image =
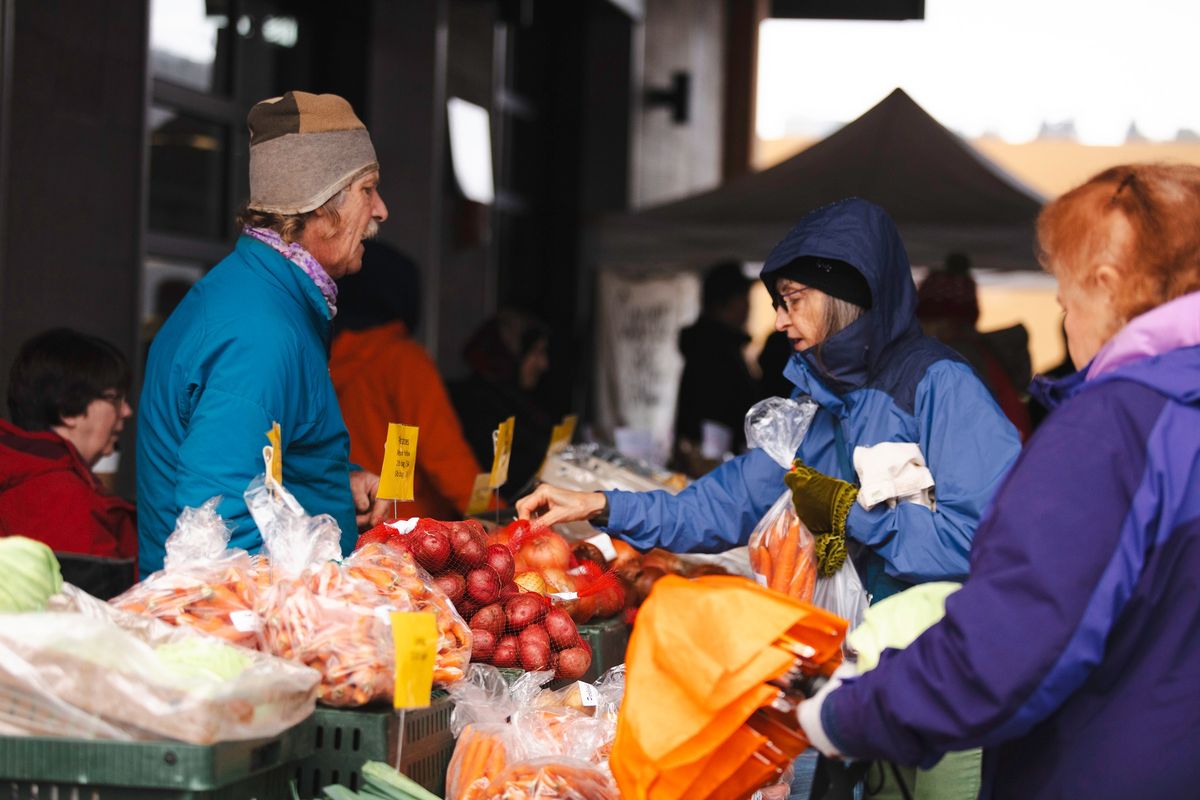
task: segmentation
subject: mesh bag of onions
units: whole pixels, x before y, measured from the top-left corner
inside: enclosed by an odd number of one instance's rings
[[[581,679],[591,665],[592,653],[566,609],[555,608],[550,598],[524,589],[515,582],[516,560],[508,544],[490,542],[481,524],[474,520],[455,522],[420,518],[409,524],[379,526],[361,537],[359,544],[382,541],[410,552],[415,560],[433,576],[434,583],[449,598],[471,629],[472,661],[507,668],[519,668],[529,671],[552,670],[559,679]]]

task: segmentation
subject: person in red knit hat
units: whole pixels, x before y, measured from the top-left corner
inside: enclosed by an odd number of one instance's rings
[[[90,469],[100,458],[114,452],[120,431],[132,413],[127,399],[131,381],[128,361],[115,347],[104,340],[66,329],[55,329],[32,338],[22,346],[12,366],[7,397],[11,421],[0,420],[0,535],[18,535],[44,542],[57,552],[128,559],[137,556],[137,531],[134,505],[108,492]]]
[[[980,312],[977,297],[977,285],[970,272],[970,262],[966,254],[950,253],[942,268],[931,271],[919,285],[916,315],[925,333],[957,351],[971,365],[992,394],[1006,416],[1018,430],[1024,442],[1032,432],[1029,412],[1023,397],[1025,387],[1031,378],[1026,333],[1017,349],[1025,348],[1016,358],[1007,358],[991,340],[992,334],[981,334],[976,327]],[[1007,339],[1012,332],[1024,333],[1024,327],[1018,326],[1020,330],[1000,332]]]

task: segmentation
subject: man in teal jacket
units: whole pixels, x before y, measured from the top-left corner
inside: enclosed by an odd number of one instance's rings
[[[378,476],[348,464],[349,442],[328,369],[331,323],[336,311],[336,279],[361,269],[362,241],[373,236],[388,213],[377,191],[380,169],[367,131],[346,101],[336,96],[293,92],[256,105],[250,112],[250,199],[238,218],[244,229],[234,251],[193,287],[157,335],[150,352],[138,419],[139,568],[143,576],[162,567],[164,545],[180,512],[220,494],[219,514],[234,528],[230,545],[256,551],[263,543],[242,498],[251,479],[264,471],[262,450],[273,422],[281,424],[284,483],[309,514],[331,514],[341,527],[343,551],[350,551],[361,527],[373,522]]]

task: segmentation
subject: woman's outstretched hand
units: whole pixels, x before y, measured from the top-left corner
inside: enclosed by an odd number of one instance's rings
[[[516,509],[520,519],[530,519],[536,517],[539,524],[547,527],[558,523],[593,519],[598,516],[605,510],[607,503],[605,495],[599,492],[578,492],[542,483],[536,490],[516,503]]]

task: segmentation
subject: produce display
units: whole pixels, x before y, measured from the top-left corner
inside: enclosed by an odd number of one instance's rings
[[[310,518],[287,501],[288,495],[281,487],[273,494],[260,479],[247,491],[247,501],[263,533],[266,554],[255,556],[228,547],[229,533],[212,500],[199,509],[185,509],[166,545],[165,568],[111,601],[117,608],[221,637],[226,641],[304,664],[320,672],[319,700],[331,706],[357,706],[393,698],[395,661],[389,613],[393,611],[429,611],[436,615],[439,638],[434,678],[441,685],[462,679],[472,650],[468,627],[437,583],[405,548],[370,542],[340,562],[340,531],[329,516]]]
[[[592,654],[567,610],[555,606],[545,590],[548,585],[542,574],[529,569],[536,564],[569,564],[570,550],[557,534],[535,537],[515,550],[502,540],[491,541],[478,521],[445,522],[419,518],[411,531],[403,533],[390,525],[381,525],[359,538],[360,548],[386,546],[406,552],[433,575],[433,580],[469,623],[472,660],[504,668],[519,668],[531,671],[552,670],[558,678],[575,679],[582,677],[591,665]],[[547,568],[564,591],[574,591],[575,586],[561,569]],[[578,602],[573,597],[562,602]]]
[[[303,666],[197,634],[188,629],[120,610],[65,584],[61,592],[50,600],[48,611],[7,615],[0,631],[0,732],[10,734],[81,737],[126,740],[174,739],[197,744],[275,736],[312,714],[319,674]]]
[[[616,800],[619,796],[607,765],[625,682],[622,668],[613,669],[594,685],[579,682],[558,690],[541,689],[550,673],[527,673],[508,685],[494,669],[474,665],[467,680],[450,689],[456,703],[452,726],[458,738],[447,776],[447,800],[498,800],[567,798],[571,800]]]

